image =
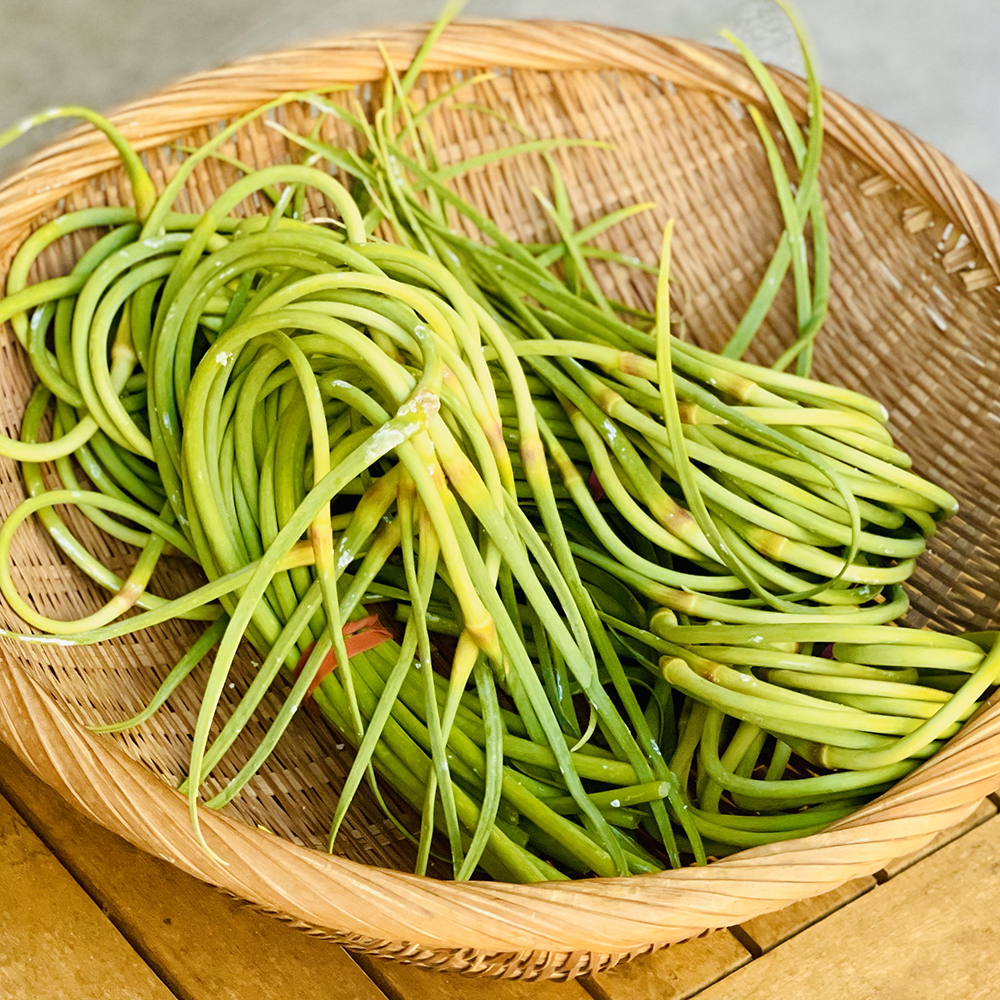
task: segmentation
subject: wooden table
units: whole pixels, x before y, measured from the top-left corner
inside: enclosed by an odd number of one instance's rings
[[[1000,995],[1000,816],[993,796],[963,825],[945,834],[918,855],[902,858],[871,878],[858,879],[831,893],[737,927],[672,947],[590,979],[560,984],[483,981],[443,975],[353,954],[262,914],[147,855],[76,814],[0,745],[0,999],[5,1000],[466,1000],[672,1000],[696,996],[701,1000],[973,1000]]]

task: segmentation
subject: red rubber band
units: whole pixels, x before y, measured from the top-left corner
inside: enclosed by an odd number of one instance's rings
[[[342,631],[345,637],[345,649],[349,658],[358,653],[365,652],[392,638],[391,633],[378,622],[377,615],[371,614],[365,617],[344,624]],[[335,651],[331,650],[325,657],[308,687],[305,699],[311,699],[316,688],[338,665]],[[293,674],[296,679],[300,675],[315,646],[314,641],[302,652]]]
[[[595,502],[600,502],[606,495],[605,491],[596,471],[592,469],[588,482],[589,487]]]

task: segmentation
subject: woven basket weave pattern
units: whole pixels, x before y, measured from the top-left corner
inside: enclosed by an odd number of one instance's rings
[[[323,844],[349,758],[324,727],[303,714],[247,792],[221,814],[203,820],[210,844],[228,867],[201,853],[190,836],[184,803],[170,788],[184,772],[203,674],[192,677],[148,724],[120,736],[94,739],[78,723],[108,722],[144,705],[194,632],[175,623],[94,649],[4,645],[7,667],[0,672],[0,736],[69,801],[140,846],[286,919],[364,950],[436,967],[492,976],[563,978],[599,970],[637,953],[757,915],[879,868],[969,813],[1000,778],[1000,707],[980,714],[938,758],[877,802],[822,835],[742,853],[708,868],[543,886],[459,885],[403,875],[413,849],[389,825],[371,799],[360,796],[340,840],[344,859],[306,850]],[[830,321],[816,349],[816,375],[867,392],[888,405],[899,445],[915,456],[915,470],[955,491],[963,511],[939,531],[913,577],[911,622],[961,630],[998,626],[1000,546],[1000,302],[1000,210],[940,154],[869,112],[827,94],[827,138],[821,179],[829,217],[834,271]],[[574,148],[557,153],[581,224],[625,204],[655,200],[657,209],[631,218],[607,236],[607,245],[653,263],[665,218],[676,218],[677,308],[689,337],[708,347],[721,347],[752,295],[780,234],[781,220],[766,162],[743,101],[762,102],[752,78],[733,56],[696,45],[587,26],[547,23],[468,22],[450,27],[433,52],[422,85],[429,95],[471,71],[500,67],[496,78],[476,85],[475,98],[542,137],[571,135],[610,142],[612,149]],[[367,101],[384,68],[372,34],[252,59],[188,80],[125,109],[115,118],[161,184],[178,162],[173,143],[201,143],[223,122],[284,91],[349,84]],[[123,200],[127,189],[108,144],[91,130],[80,130],[42,153],[0,189],[0,274],[28,230],[60,210]],[[461,180],[462,193],[522,240],[552,235],[531,186],[546,187],[543,164],[524,158],[496,164]],[[101,601],[98,589],[60,561],[41,529],[24,526],[12,552],[16,580],[44,613],[74,618]],[[443,159],[458,159],[519,140],[499,117],[452,110],[435,118]],[[8,330],[0,342],[4,374],[0,419],[14,433],[33,380],[23,354]],[[257,121],[238,138],[239,157],[258,165],[294,157],[280,133]],[[775,356],[794,327],[794,302],[786,288],[753,349],[760,360]],[[199,167],[186,194],[190,210],[201,210],[237,175],[214,160]],[[616,298],[649,306],[652,280],[610,265],[599,276]],[[118,571],[130,563],[128,552],[83,521],[73,521],[90,549]],[[207,790],[227,782],[257,742],[267,719],[249,727]],[[86,242],[76,237],[56,246],[40,263],[36,278],[65,272]],[[423,35],[417,28],[379,34],[396,66],[404,67]],[[23,496],[17,468],[0,463],[0,514]],[[778,74],[791,106],[804,116],[805,94],[801,80]],[[239,663],[230,697],[238,696],[255,666],[249,649]],[[291,105],[282,120],[299,132],[312,122],[307,107]],[[196,578],[179,560],[169,568],[175,587]]]

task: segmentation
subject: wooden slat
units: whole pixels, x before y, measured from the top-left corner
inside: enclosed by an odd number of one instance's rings
[[[871,875],[853,880],[829,892],[794,903],[780,910],[758,917],[739,926],[742,935],[750,944],[751,951],[757,955],[769,950],[853,900],[876,886],[876,881]]]
[[[735,1000],[751,994],[758,1000],[850,1000],[867,995],[903,1000],[975,1000],[993,995],[991,975],[1000,946],[1000,875],[992,870],[1000,856],[1000,822],[995,801],[987,801],[968,821],[940,836],[929,848],[889,865],[891,881],[870,893],[874,879],[858,879],[840,889],[744,924],[738,933],[761,958],[755,959],[729,931],[722,931],[649,955],[577,984],[528,983],[462,978],[362,957],[353,959],[337,946],[310,937],[254,911],[138,850],[74,813],[0,745],[0,789],[52,849],[54,856],[5,802],[0,807],[0,997],[33,1000],[65,997],[167,999],[173,994],[181,1000],[265,1000],[292,995],[357,1000],[483,1000],[621,1000]],[[837,980],[846,978],[849,984],[838,993]]]
[[[33,832],[7,801],[0,797],[0,996],[8,1000],[171,1000],[170,992]]]
[[[924,848],[896,859],[888,864],[876,876],[881,882],[893,877],[907,868],[935,852],[997,814],[997,805],[990,799],[986,799],[975,812],[962,823],[940,833]]]
[[[7,748],[0,743],[0,788],[147,962],[181,1000],[286,1000],[290,997],[344,1000],[384,1000],[381,992],[339,945],[309,936],[276,919],[256,911],[136,848],[69,809],[56,794],[27,771]],[[121,984],[155,977],[119,937],[121,949],[131,954],[138,969],[133,971],[127,956],[117,959],[111,949],[100,967],[110,983],[118,983],[106,993],[79,991],[65,994],[75,999],[168,997],[162,985],[159,993],[128,992]],[[45,926],[60,926],[62,901],[57,899],[48,920],[26,931],[25,943],[34,942],[35,951],[49,947]],[[79,955],[50,962],[47,958],[37,976],[47,977],[54,964],[70,978],[88,967]],[[62,868],[63,880],[84,899],[112,936],[118,933]],[[58,869],[56,861],[36,840],[37,849]],[[32,1000],[47,1000],[49,993],[25,993]],[[0,879],[7,873],[0,865]]]
[[[745,947],[728,931],[719,931],[703,937],[672,946],[651,954],[639,957],[608,972],[584,981],[586,987],[597,1000],[684,1000],[748,962],[751,956]]]
[[[375,959],[365,956],[358,956],[359,962],[390,1000],[589,1000],[589,996],[579,982],[549,982],[532,983],[513,980],[500,980],[470,977],[427,970],[385,959]]]
[[[699,994],[698,1000],[844,1000],[871,998],[888,1000],[984,1000],[997,996],[1000,915],[1000,816],[988,821]]]

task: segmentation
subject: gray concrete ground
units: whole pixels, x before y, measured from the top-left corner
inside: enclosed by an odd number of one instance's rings
[[[363,26],[432,20],[441,6],[438,0],[0,0],[0,126],[53,104],[85,103],[105,110],[189,72],[211,68],[239,56]],[[944,151],[997,198],[1000,191],[1000,0],[797,0],[818,49],[823,83],[903,124]],[[469,0],[467,16],[551,17],[602,22],[653,32],[710,40],[723,25],[735,29],[762,57],[794,67],[797,55],[789,30],[769,0],[527,0]],[[4,171],[29,148],[25,139],[14,150],[0,151],[0,171]]]

